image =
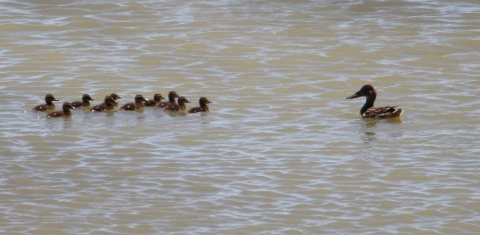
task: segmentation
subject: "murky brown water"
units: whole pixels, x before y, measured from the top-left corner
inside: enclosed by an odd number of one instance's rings
[[[2,1],[0,5],[0,97],[2,104],[0,111],[0,231],[4,234],[385,234],[477,234],[480,229],[479,122],[480,88],[480,5],[475,1],[363,1],[122,1],[118,3],[95,1]],[[189,106],[197,106],[199,97],[206,96],[213,102],[208,115],[171,116],[158,109],[147,108],[142,112],[91,113],[75,109],[70,119],[46,119],[44,113],[30,112],[31,107],[43,103],[46,92],[58,97],[57,110],[64,101],[79,100],[82,94],[89,93],[97,103],[114,91],[122,96],[121,103],[131,102],[137,93],[151,99],[158,92],[166,96],[171,89],[193,101]],[[361,119],[358,113],[365,100],[344,100],[367,82],[375,85],[379,93],[376,105],[400,105],[405,111],[400,119],[374,121]]]

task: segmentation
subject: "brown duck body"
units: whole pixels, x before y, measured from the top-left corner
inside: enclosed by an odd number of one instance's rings
[[[148,107],[156,106],[157,104],[161,103],[161,100],[165,98],[160,94],[155,94],[153,100],[148,100],[144,102],[144,105]]]
[[[90,111],[95,112],[102,112],[112,110],[114,110],[114,108],[113,104],[117,103],[112,97],[108,96],[106,96],[104,100],[104,103],[94,106],[90,109]]]
[[[142,109],[144,106],[143,102],[147,100],[141,95],[137,94],[135,98],[135,103],[128,103],[124,105],[120,108],[120,110],[131,111]]]
[[[47,113],[47,117],[68,117],[72,115],[72,112],[71,114],[70,109],[76,109],[68,102],[64,102],[63,106],[62,107],[63,111],[58,111],[52,112],[48,114]]]
[[[55,109],[55,104],[53,104],[53,101],[59,101],[59,100],[55,98],[52,94],[47,94],[45,98],[46,104],[40,105],[35,106],[32,110],[37,111],[45,112],[46,111],[51,111]]]
[[[167,106],[164,110],[168,112],[181,112],[186,110],[186,106],[185,103],[191,103],[185,97],[181,96],[179,97],[178,98],[178,104],[171,104]]]
[[[366,101],[363,107],[361,108],[360,113],[363,118],[383,118],[396,117],[400,116],[403,112],[402,108],[396,108],[396,106],[374,107],[374,103],[377,95],[375,88],[371,85],[366,84],[359,91],[345,99],[352,99],[364,96],[366,97]]]
[[[396,117],[400,116],[403,112],[404,111],[400,108],[396,108],[396,106],[387,106],[383,107],[374,107],[368,108],[365,112],[361,114],[363,118],[383,118]]]
[[[155,106],[162,108],[166,108],[171,105],[177,105],[177,101],[176,103],[175,98],[177,98],[179,97],[177,93],[174,91],[170,91],[168,96],[169,100],[168,102],[160,102]]]
[[[199,100],[200,107],[196,107],[191,109],[188,111],[189,113],[206,112],[210,111],[208,105],[206,104],[211,103],[206,97],[201,97]]]
[[[82,96],[82,101],[76,101],[71,103],[71,105],[75,108],[79,108],[83,107],[85,108],[90,107],[90,102],[88,101],[93,100],[90,96],[91,95],[85,94]]]

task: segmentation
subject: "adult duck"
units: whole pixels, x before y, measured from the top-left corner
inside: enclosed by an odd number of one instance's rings
[[[366,97],[366,101],[363,107],[361,108],[360,113],[363,118],[383,118],[396,117],[400,116],[404,111],[400,108],[396,108],[396,106],[374,107],[374,103],[377,95],[377,93],[374,86],[367,84],[362,87],[359,91],[345,99],[352,99],[364,96]]]

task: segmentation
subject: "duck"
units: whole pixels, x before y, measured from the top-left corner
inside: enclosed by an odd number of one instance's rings
[[[128,103],[124,105],[119,109],[121,110],[130,111],[139,110],[137,109],[142,109],[144,106],[143,102],[146,101],[147,101],[142,95],[138,94],[135,97],[135,103]]]
[[[45,112],[46,111],[51,111],[55,109],[55,104],[53,104],[53,101],[59,101],[59,100],[55,98],[52,94],[48,94],[45,96],[45,100],[46,104],[40,105],[35,106],[32,110],[37,111]]]
[[[79,108],[83,107],[85,108],[90,107],[90,102],[88,101],[92,100],[93,102],[93,100],[89,94],[84,94],[82,97],[82,101],[75,101],[70,104],[75,108]]]
[[[188,113],[206,112],[210,111],[209,110],[208,103],[212,103],[205,97],[201,97],[199,100],[200,107],[196,107],[189,110]]]
[[[161,100],[165,98],[160,94],[159,95],[158,93],[154,95],[153,100],[148,100],[144,102],[144,105],[148,107],[155,106],[159,103],[161,103]]]
[[[180,96],[179,98],[178,96],[178,104],[175,103],[173,104],[168,105],[164,110],[168,112],[179,112],[184,111],[186,110],[186,106],[185,103],[190,103],[184,96]]]
[[[116,100],[123,98],[121,97],[115,93],[111,93],[110,96],[110,97],[116,102],[111,104],[115,107],[119,106],[118,105],[118,101]]]
[[[104,100],[104,103],[94,106],[89,110],[92,112],[102,112],[104,111],[113,110],[114,108],[113,104],[117,103],[116,99],[115,101],[111,96],[106,96]]]
[[[175,98],[177,98],[179,97],[177,93],[174,91],[170,91],[168,95],[169,101],[167,102],[159,102],[156,106],[161,108],[165,108],[169,106],[170,105],[175,105],[177,104],[175,100]]]
[[[374,107],[374,103],[377,95],[377,93],[373,85],[368,84],[363,86],[359,91],[358,91],[345,99],[352,99],[364,96],[366,97],[366,101],[364,105],[360,111],[362,118],[383,118],[396,117],[400,116],[404,111],[400,108],[396,108],[397,106]]]
[[[58,111],[52,112],[48,114],[47,113],[47,117],[51,118],[62,117],[70,117],[72,114],[70,110],[71,109],[75,109],[75,107],[73,107],[71,103],[67,102],[64,102],[62,107],[63,111]]]

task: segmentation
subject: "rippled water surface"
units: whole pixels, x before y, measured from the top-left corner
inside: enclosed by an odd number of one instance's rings
[[[480,110],[480,4],[476,1],[181,1],[1,1],[0,6],[0,92],[2,104],[0,111],[0,231],[4,234],[392,234],[477,234],[480,229],[480,149],[479,144]],[[71,118],[47,119],[44,113],[31,112],[33,106],[44,103],[45,94],[51,93],[61,101],[55,103],[58,110],[64,101],[78,100],[87,92],[100,104],[106,95],[115,92],[122,96],[120,103],[132,102],[137,93],[151,99],[156,92],[166,97],[171,89],[188,98],[190,107],[197,106],[201,95],[213,101],[209,114],[170,115],[157,108],[145,108],[143,112],[90,113],[84,110],[74,110]],[[374,84],[378,92],[376,105],[398,105],[405,110],[401,118],[382,120],[363,120],[358,113],[365,99],[345,100],[365,84]]]

